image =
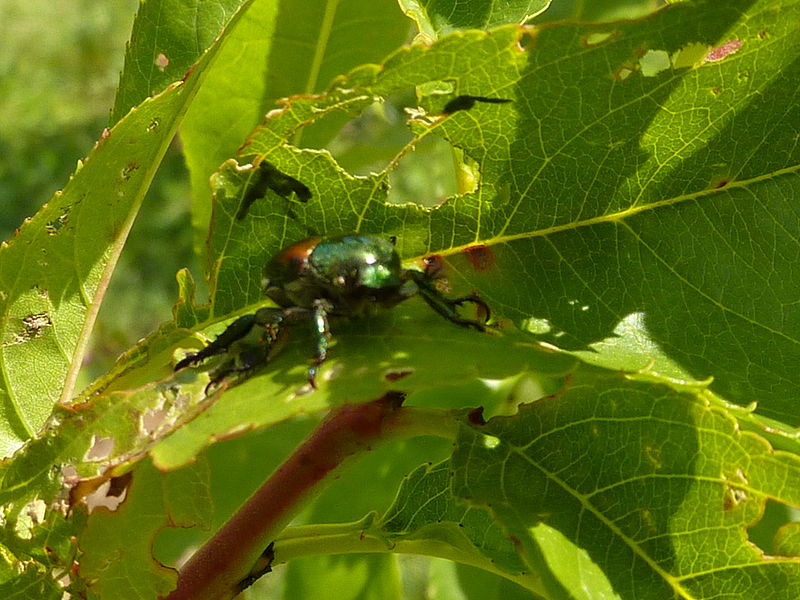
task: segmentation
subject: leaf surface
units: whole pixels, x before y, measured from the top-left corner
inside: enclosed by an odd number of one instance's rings
[[[557,581],[549,593],[558,598],[566,589],[611,590],[623,598],[706,598],[730,594],[780,599],[800,594],[800,561],[797,556],[768,556],[748,539],[748,527],[759,518],[767,497],[795,507],[800,499],[796,473],[800,466],[797,455],[773,451],[759,435],[737,432],[735,423],[723,412],[678,389],[663,388],[661,395],[654,395],[652,387],[611,374],[598,379],[593,373],[588,380],[577,374],[563,393],[521,408],[519,415],[492,419],[487,424],[463,427],[453,458],[453,492],[473,505],[488,507],[522,551],[521,556],[535,572],[549,571]]]
[[[161,92],[169,85],[184,78],[189,70],[214,41],[230,18],[244,1],[240,0],[216,0],[213,4],[199,0],[160,0],[140,3],[126,53],[124,70],[121,75],[111,119],[114,124],[131,109],[146,99]]]
[[[463,0],[400,0],[401,7],[416,22],[420,32],[433,39],[456,30],[471,29],[488,29],[507,24],[523,24],[547,9],[551,0],[514,0],[497,3],[470,2]]]
[[[212,244],[220,257],[210,268],[215,286],[214,311],[225,312],[258,298],[262,265],[283,245],[312,233],[362,231],[398,236],[400,253],[410,260],[432,252],[444,258],[453,289],[478,290],[497,312],[551,343],[601,365],[702,380],[713,376],[713,390],[745,406],[756,399],[763,414],[796,425],[798,339],[793,267],[798,254],[796,213],[791,204],[797,185],[799,104],[794,83],[799,41],[791,22],[759,3],[675,5],[641,22],[587,26],[550,26],[524,32],[516,28],[450,36],[433,45],[400,50],[380,70],[367,67],[355,71],[320,99],[296,98],[252,137],[242,157],[268,160],[281,171],[309,184],[314,196],[307,204],[284,201],[253,208],[247,223],[232,219],[244,194],[229,166],[218,177],[220,207]],[[342,107],[354,108],[407,87],[433,85],[438,92],[421,100],[429,116],[413,123],[419,137],[437,133],[468,154],[481,173],[477,191],[457,197],[431,211],[413,205],[387,206],[386,173],[356,179],[341,171],[327,155],[280,145],[300,128]],[[512,99],[512,104],[481,104],[443,119],[436,117],[454,94],[468,94]],[[798,15],[797,3],[787,1],[783,14]]]

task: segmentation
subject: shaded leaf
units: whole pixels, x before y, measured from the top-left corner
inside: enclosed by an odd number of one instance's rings
[[[480,566],[488,571],[500,571],[533,589],[537,589],[537,583],[526,575],[526,567],[518,555],[513,543],[500,527],[495,524],[491,515],[481,507],[470,507],[460,502],[451,489],[453,467],[449,460],[435,465],[422,466],[406,478],[393,505],[386,512],[377,525],[393,544],[415,540],[423,540],[431,544],[438,543],[452,548],[452,555],[469,564]],[[447,557],[447,550],[441,553]]]
[[[776,598],[794,597],[800,589],[800,561],[797,556],[767,557],[747,539],[747,530],[760,516],[767,497],[796,507],[800,500],[797,473],[800,463],[796,455],[773,450],[759,435],[738,432],[734,420],[690,391],[663,387],[659,395],[650,385],[627,381],[621,375],[575,374],[563,393],[520,408],[518,416],[493,418],[485,425],[463,427],[453,459],[453,492],[471,503],[488,507],[518,543],[523,558],[534,571],[551,572],[560,581],[550,593],[558,595],[558,589],[612,590],[622,598],[703,598],[732,594]]]
[[[83,551],[80,562],[80,576],[90,584],[90,588],[100,598],[110,597],[119,598],[163,597],[176,586],[177,572],[158,563],[152,556],[155,535],[166,526],[188,526],[196,524],[197,520],[208,520],[210,509],[207,487],[196,467],[163,475],[146,462],[142,461],[134,471],[123,501],[114,511],[98,507],[89,519],[87,528],[82,532],[80,543]]]

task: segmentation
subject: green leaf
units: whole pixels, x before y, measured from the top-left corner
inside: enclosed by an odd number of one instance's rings
[[[379,69],[363,68],[342,79],[321,99],[297,98],[252,136],[242,155],[252,160],[265,159],[290,176],[309,183],[315,197],[307,203],[264,204],[242,228],[270,219],[267,227],[247,230],[251,240],[242,243],[228,207],[211,243],[225,253],[214,266],[224,311],[257,297],[256,271],[280,245],[311,232],[364,231],[398,236],[401,253],[410,258],[432,252],[445,257],[456,287],[478,290],[498,312],[551,343],[601,365],[702,380],[713,376],[713,390],[744,406],[757,399],[761,413],[797,425],[798,352],[793,267],[798,250],[791,201],[797,185],[799,104],[794,83],[799,37],[784,15],[798,15],[798,3],[787,1],[781,15],[758,4],[701,2],[674,6],[645,21],[609,25],[555,26],[525,32],[517,28],[450,36],[433,45],[402,49]],[[409,87],[437,84],[437,94],[421,100],[429,115],[436,114],[453,95],[470,94],[513,99],[510,105],[480,105],[444,120],[432,116],[413,122],[419,137],[437,133],[465,152],[480,170],[480,187],[433,210],[386,204],[386,173],[357,180],[339,170],[327,155],[280,146],[299,127],[341,107],[354,107]],[[239,270],[248,256],[251,275],[233,286],[222,273]],[[222,194],[234,207],[243,194],[226,189]],[[769,151],[758,151],[769,138]],[[234,177],[223,169],[220,179]]]
[[[613,373],[603,375],[589,370],[574,375],[562,393],[522,407],[518,415],[494,418],[484,425],[465,424],[460,433],[453,459],[453,492],[471,504],[487,507],[521,548],[521,556],[535,573],[547,573],[548,596],[561,597],[565,590],[593,590],[589,599],[605,589],[624,598],[706,598],[729,594],[779,599],[800,594],[800,565],[795,557],[767,556],[748,539],[748,528],[759,518],[767,497],[794,507],[800,502],[800,462],[797,455],[773,450],[759,435],[739,432],[735,420],[690,390],[663,388],[656,394],[654,388]]]
[[[530,370],[555,376],[565,374],[574,364],[574,359],[552,354],[511,331],[501,336],[483,334],[453,326],[431,311],[421,300],[414,299],[384,315],[353,322],[336,322],[336,343],[331,352],[331,358],[321,372],[317,390],[311,393],[306,381],[313,340],[300,328],[295,328],[288,343],[264,371],[228,390],[219,400],[209,404],[202,392],[209,375],[181,371],[176,379],[193,398],[192,404],[208,406],[197,419],[174,433],[153,449],[155,460],[163,469],[183,465],[208,444],[227,433],[272,425],[299,414],[318,411],[347,402],[366,401],[393,389],[411,393],[473,380],[478,377],[503,378],[523,370]],[[221,364],[211,360],[207,368],[212,374]],[[446,345],[450,352],[441,352],[441,344]]]
[[[363,63],[378,61],[400,45],[407,37],[410,23],[398,9],[395,0],[362,0],[343,2],[328,0],[285,0],[278,2],[258,2],[248,11],[240,26],[227,41],[220,60],[210,74],[208,82],[187,116],[182,135],[185,156],[192,175],[193,217],[198,251],[202,254],[211,213],[209,178],[225,160],[234,155],[248,134],[276,104],[279,99],[298,94],[310,94],[323,91],[333,78]],[[304,135],[307,144],[314,146],[327,144],[345,120],[341,118]]]
[[[150,467],[135,464],[148,454],[161,470],[186,465],[214,441],[345,402],[361,402],[395,389],[415,401],[434,388],[442,393],[431,404],[465,406],[460,385],[532,372],[544,396],[555,379],[562,391],[485,425],[465,421],[451,462],[413,474],[387,519],[348,527],[349,551],[418,552],[473,564],[552,597],[712,597],[723,593],[771,596],[797,591],[796,527],[785,525],[770,548],[760,552],[748,531],[766,501],[797,506],[797,410],[798,323],[796,298],[798,123],[798,2],[681,3],[644,20],[602,25],[565,24],[462,33],[397,51],[379,66],[361,66],[318,95],[292,97],[244,141],[241,153],[213,175],[214,209],[207,267],[211,304],[196,306],[192,279],[182,272],[175,320],[132,350],[70,410],[61,408],[45,433],[0,469],[4,572],[40,575],[71,566],[82,517],[66,520],[53,504],[66,480],[60,465],[73,465],[70,483],[103,480]],[[31,436],[58,395],[69,364],[79,364],[83,337],[124,233],[136,202],[104,208],[120,174],[139,178],[146,168],[129,170],[132,151],[154,169],[161,151],[141,144],[102,154],[117,138],[134,140],[164,106],[173,127],[210,59],[208,53],[186,81],[145,103],[121,121],[64,191],[70,202],[57,199],[1,250],[2,368],[9,383],[8,416],[9,449]],[[312,344],[308,332],[296,326],[275,360],[240,385],[233,379],[205,389],[225,355],[174,375],[175,360],[204,344],[234,318],[266,304],[261,289],[262,267],[279,248],[308,235],[356,231],[396,237],[407,266],[437,260],[454,295],[478,292],[491,306],[498,327],[485,334],[455,328],[416,298],[373,318],[332,324],[335,341],[315,392],[304,385]],[[417,143],[438,136],[452,146],[475,183],[444,203],[392,204],[390,181],[413,143],[376,174],[357,178],[312,144],[314,127],[331,130],[348,115],[411,90],[419,93],[419,109],[410,123]],[[307,202],[266,192],[242,220],[235,217],[252,192],[260,160],[301,181],[313,194]],[[132,509],[128,527],[152,534],[189,494],[185,493],[156,510]],[[443,107],[463,95],[512,100],[505,104],[484,103],[446,115]],[[136,547],[136,572],[154,572],[148,590],[164,584],[142,546]],[[80,213],[80,240],[53,247],[39,240],[64,239]],[[77,257],[89,275],[67,276],[66,256]],[[708,379],[708,387],[672,384],[667,380]],[[114,445],[107,457],[94,458],[109,438]],[[54,579],[45,576],[41,595],[51,595]],[[92,527],[114,529],[103,516]],[[46,392],[49,403],[30,408]],[[208,125],[210,112],[193,127]]]
[[[702,2],[694,7],[676,6],[645,23],[622,24],[610,32],[606,26],[563,26],[528,32],[512,28],[450,36],[433,45],[401,49],[380,68],[361,67],[318,98],[296,97],[252,135],[242,155],[269,163],[308,185],[313,197],[305,204],[271,193],[254,203],[246,219],[235,218],[258,170],[229,161],[214,178],[216,214],[210,242],[211,320],[238,315],[262,303],[262,268],[279,248],[313,233],[363,231],[398,236],[398,250],[411,262],[430,252],[440,257],[454,294],[478,290],[494,310],[547,341],[599,365],[682,378],[715,377],[711,388],[744,405],[758,398],[760,412],[794,422],[792,357],[800,358],[789,331],[776,326],[784,312],[778,300],[790,294],[792,237],[780,233],[789,223],[781,188],[792,189],[794,146],[788,142],[757,163],[737,155],[749,130],[731,126],[735,115],[715,100],[722,89],[741,110],[767,96],[747,92],[764,79],[771,86],[792,86],[781,64],[750,69],[745,89],[739,76],[718,90],[712,83],[740,72],[768,39],[791,44],[772,14],[755,11],[747,26],[745,45],[722,60],[706,60],[697,45],[713,43],[725,23],[736,30],[737,11]],[[570,370],[509,329],[499,338],[457,330],[413,301],[370,321],[334,324],[337,343],[324,370],[320,390],[306,397],[301,386],[312,343],[298,331],[265,374],[228,392],[224,403],[161,447],[165,454],[189,451],[244,422],[264,426],[303,411],[382,394],[390,386],[410,392],[471,377],[505,377],[524,369],[556,375]],[[357,179],[341,169],[327,153],[283,145],[302,128],[344,108],[363,108],[375,97],[441,81],[452,92],[422,98],[429,114],[413,122],[418,137],[441,133],[480,167],[480,187],[433,209],[387,204],[386,172]],[[450,98],[462,93],[515,99],[511,104],[480,104],[444,119],[437,114]],[[635,60],[641,47],[659,48],[675,61],[674,68],[646,77]],[[758,248],[734,245],[745,224],[762,232]],[[776,114],[775,133],[796,131],[790,112]],[[566,85],[568,72],[593,83],[588,89]],[[682,116],[700,111],[715,113],[710,125]],[[695,351],[696,340],[729,340]],[[767,39],[760,34],[758,19],[771,21]],[[702,227],[714,212],[721,214],[711,230]],[[608,66],[630,64],[629,77]],[[766,294],[773,299],[756,306],[750,299]],[[399,383],[385,375],[412,372]],[[482,357],[477,369],[461,357]],[[689,88],[707,90],[686,100]],[[758,273],[772,273],[768,287]],[[437,353],[434,339],[449,352]],[[762,206],[770,218],[756,218]]]
[[[35,559],[47,568],[45,578],[58,577],[58,569],[69,569],[75,553],[74,541],[85,524],[81,501],[92,491],[130,470],[130,465],[143,457],[156,441],[195,416],[204,406],[191,406],[167,384],[144,387],[136,392],[120,392],[98,395],[91,403],[58,409],[44,432],[18,452],[0,468],[0,498],[4,511],[3,527],[0,531],[0,542],[9,553],[16,568]],[[168,483],[163,500],[169,512],[169,522],[175,525],[207,519],[203,512],[207,504],[194,502],[203,496],[190,488],[179,472]],[[144,524],[149,522],[152,531],[164,526],[166,514],[154,510],[141,517],[139,532],[144,531]],[[71,488],[69,502],[73,509],[70,518],[66,519],[65,485]],[[29,516],[36,511],[36,519]],[[133,482],[138,482],[135,471]]]
[[[399,551],[415,541],[419,541],[419,548],[431,548],[432,554],[450,558],[504,575],[532,589],[537,589],[537,583],[525,573],[525,567],[512,542],[499,526],[495,524],[490,514],[480,507],[471,507],[460,503],[450,487],[454,469],[449,460],[436,465],[422,466],[408,476],[404,482],[393,505],[386,512],[377,526],[392,544],[399,545]]]
[[[103,137],[63,191],[22,227],[14,239],[0,248],[0,323],[3,339],[0,355],[3,377],[0,387],[1,424],[0,451],[7,456],[41,426],[58,398],[69,399],[95,314],[117,257],[157,165],[170,140],[191,90],[181,85],[160,97],[146,103]]]
[[[552,0],[507,0],[503,2],[471,2],[467,0],[401,0],[400,4],[406,14],[414,19],[420,32],[434,39],[456,30],[471,29],[488,29],[507,24],[522,24],[546,10]]]
[[[204,464],[164,475],[144,461],[139,463],[124,494],[124,501],[112,510],[96,508],[81,536],[80,543],[83,551],[80,562],[80,575],[100,598],[114,597],[120,599],[164,596],[174,588],[178,572],[160,564],[152,558],[152,549],[156,533],[168,526],[190,526],[209,519],[210,506],[205,479]]]
[[[115,123],[131,109],[149,97],[160,93],[169,85],[186,77],[190,69],[217,37],[230,18],[241,5],[248,4],[240,0],[216,0],[211,11],[210,3],[199,0],[149,0],[140,4],[126,52],[125,66],[121,76],[114,107],[112,111],[111,122]]]

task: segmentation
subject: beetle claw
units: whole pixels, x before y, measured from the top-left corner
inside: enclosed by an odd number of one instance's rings
[[[491,318],[491,311],[487,303],[475,295],[455,299],[451,301],[453,306],[460,306],[466,303],[471,303],[477,305],[483,312],[483,323],[485,324],[489,322]]]

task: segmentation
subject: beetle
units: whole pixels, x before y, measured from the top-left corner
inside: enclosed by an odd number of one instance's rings
[[[266,265],[262,282],[265,295],[276,303],[278,308],[266,307],[237,319],[212,342],[201,350],[187,355],[175,365],[175,371],[199,364],[210,357],[227,352],[232,345],[246,336],[257,326],[264,327],[263,344],[240,353],[237,365],[231,362],[213,377],[210,385],[235,372],[248,372],[267,362],[284,327],[303,322],[310,323],[314,339],[314,357],[308,372],[308,382],[315,389],[317,371],[327,358],[331,336],[329,322],[332,317],[355,318],[393,307],[416,295],[421,296],[433,310],[452,323],[483,332],[490,318],[489,306],[476,295],[448,299],[435,285],[440,276],[440,268],[412,269],[403,267],[392,240],[368,233],[306,238],[281,250]],[[467,303],[478,305],[483,321],[470,320],[459,315],[458,308]]]

